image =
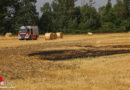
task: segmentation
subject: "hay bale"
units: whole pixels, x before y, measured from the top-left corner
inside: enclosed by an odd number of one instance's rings
[[[56,33],[57,37],[58,38],[63,38],[63,33],[62,32],[58,32]]]
[[[7,33],[6,32],[5,37],[12,37],[12,33]]]
[[[57,34],[56,33],[52,33],[53,35],[53,39],[57,39]]]
[[[94,34],[92,32],[88,32],[88,35],[91,36]]]
[[[53,40],[54,38],[53,33],[45,33],[45,40]]]

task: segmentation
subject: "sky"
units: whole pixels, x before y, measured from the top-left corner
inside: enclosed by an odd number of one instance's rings
[[[49,2],[51,3],[53,0],[37,0],[36,7],[37,7],[37,11],[38,11],[40,16],[41,16],[40,7],[42,7],[44,3]],[[108,0],[93,0],[96,2],[94,6],[97,8],[102,7],[100,6],[106,5],[106,4]],[[83,3],[81,2],[86,2],[90,0],[78,0],[76,3],[76,5],[81,5]],[[116,0],[111,0],[113,5],[116,3]]]

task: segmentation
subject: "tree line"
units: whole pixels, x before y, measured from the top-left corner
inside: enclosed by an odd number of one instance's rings
[[[36,7],[35,5],[37,0],[0,0],[0,34],[5,34],[6,32],[10,32],[16,34],[17,34],[18,30],[20,26],[29,25],[38,25],[39,18],[38,17],[38,12],[36,11]]]
[[[111,0],[108,0],[106,5],[103,6],[98,9],[97,10],[94,6],[95,2],[93,0],[89,0],[89,2],[81,6],[76,6],[75,3],[78,0],[53,0],[52,3],[45,3],[41,8],[42,15],[40,18],[37,11],[36,10],[36,4],[37,0],[1,0],[0,3],[0,34],[4,34],[7,32],[17,33],[20,26],[27,25],[38,25],[40,30],[41,35],[42,34],[46,32],[61,32],[74,34],[91,32],[100,33],[120,32],[126,32],[130,30],[130,1],[128,0],[117,0],[117,3],[114,5],[112,5]]]

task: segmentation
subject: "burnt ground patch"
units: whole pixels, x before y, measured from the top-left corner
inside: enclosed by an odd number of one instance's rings
[[[114,48],[130,48],[130,45],[114,45],[116,46],[111,46]]]
[[[120,50],[90,50],[82,49],[80,50],[60,50],[46,51],[35,52],[28,55],[29,56],[36,56],[43,60],[55,60],[53,61],[60,60],[65,60],[79,58],[93,57],[102,56],[113,55],[117,54],[121,54],[130,53],[130,49],[128,49],[122,50],[124,49]]]

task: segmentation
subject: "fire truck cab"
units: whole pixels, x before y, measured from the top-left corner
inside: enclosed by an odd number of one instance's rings
[[[39,31],[37,26],[21,26],[19,30],[18,35],[19,40],[37,40],[37,39],[39,36]]]

